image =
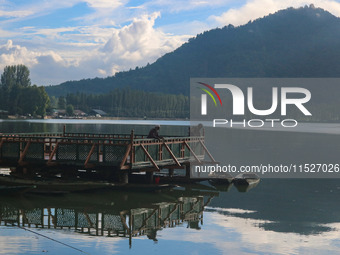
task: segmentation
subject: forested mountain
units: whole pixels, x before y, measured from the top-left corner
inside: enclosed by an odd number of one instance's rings
[[[191,39],[173,52],[169,53],[158,59],[155,63],[130,71],[117,73],[115,76],[101,79],[100,78],[66,82],[57,86],[46,87],[46,91],[51,95],[58,96],[76,92],[91,93],[107,93],[115,88],[126,87],[139,90],[189,95],[189,77],[340,77],[340,19],[322,9],[311,6],[297,9],[290,8],[251,22],[239,27],[227,26],[202,33]]]
[[[109,115],[117,117],[140,117],[157,118],[185,118],[189,116],[189,97],[181,95],[164,94],[160,93],[126,89],[115,89],[109,93],[101,94],[86,94],[82,93],[72,94],[68,94],[65,99],[67,103],[73,106],[86,112],[91,112],[91,109],[98,108],[108,113]]]

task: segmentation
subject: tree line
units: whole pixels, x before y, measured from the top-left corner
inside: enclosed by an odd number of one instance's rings
[[[182,95],[178,95],[147,92],[138,90],[134,90],[127,88],[116,89],[106,94],[87,94],[83,93],[69,94],[65,97],[59,97],[58,102],[58,106],[68,107],[72,106],[75,109],[79,109],[85,112],[91,112],[92,109],[100,109],[112,116],[119,117],[139,117],[162,118],[184,118],[189,116],[189,97]]]
[[[0,113],[5,110],[11,115],[24,115],[39,116],[43,117],[47,114],[52,114],[52,109],[64,109],[67,115],[72,116],[75,109],[84,111],[86,113],[91,114],[92,109],[99,109],[105,112],[110,116],[118,117],[151,118],[185,118],[189,117],[189,97],[181,94],[177,95],[153,92],[149,92],[128,88],[117,88],[106,94],[99,94],[73,93],[57,98],[53,96],[49,97],[45,90],[45,87],[39,87],[31,84],[29,69],[25,65],[5,66],[0,81]],[[308,86],[312,95],[316,95],[307,107],[313,115],[310,117],[303,116],[297,108],[291,108],[289,112],[289,117],[302,121],[317,121],[339,122],[340,118],[339,107],[340,109],[340,99],[338,98],[340,87],[330,84],[331,85],[315,83]],[[258,109],[268,109],[268,99],[270,102],[271,97],[268,93],[268,87],[257,85],[256,101]],[[191,101],[193,111],[200,111],[200,98]],[[249,112],[245,112],[245,118],[249,119],[258,117]],[[278,111],[271,115],[272,118],[280,118],[280,113]],[[232,116],[231,108],[226,108],[226,116]],[[201,113],[192,112],[193,116]],[[224,102],[228,105],[232,102]]]
[[[53,96],[49,97],[43,86],[39,87],[31,84],[29,69],[24,65],[15,65],[11,66],[6,66],[1,76],[0,85],[0,110],[7,111],[9,115],[24,115],[39,116],[43,117],[47,114],[51,114],[53,109],[64,109],[69,116],[73,115],[74,110],[79,109],[89,114],[93,109],[99,109],[105,111],[109,116],[122,117],[139,117],[162,118],[183,118],[189,116],[189,100],[188,96],[148,92],[126,88],[121,89],[117,89],[105,94],[87,94],[83,93],[69,94],[65,97],[61,96],[57,98]]]
[[[29,76],[30,72],[28,68],[24,65],[14,65],[12,66],[6,66],[1,76],[0,85],[0,110],[5,111],[12,115],[20,115],[45,116],[50,101],[44,87],[39,87],[35,85],[31,86],[31,81]]]

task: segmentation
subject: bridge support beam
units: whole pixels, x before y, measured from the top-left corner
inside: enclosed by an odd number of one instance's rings
[[[154,173],[153,171],[150,171],[146,172],[146,183],[151,184],[153,183],[153,179]]]
[[[129,182],[129,175],[128,171],[120,171],[119,174],[119,183],[124,184],[128,184]]]
[[[186,174],[186,178],[189,179],[190,179],[190,170],[191,172],[190,164],[186,164],[185,166]]]

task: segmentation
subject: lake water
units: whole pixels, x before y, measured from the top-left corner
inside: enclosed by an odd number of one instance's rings
[[[262,179],[256,187],[245,192],[240,192],[234,185],[223,191],[213,190],[210,185],[196,186],[188,186],[158,193],[142,192],[101,191],[81,194],[71,194],[60,196],[27,195],[23,197],[7,197],[0,194],[0,254],[243,254],[340,254],[340,186],[339,179],[289,179]],[[230,150],[224,153],[234,165],[244,161],[251,165],[264,159],[275,161],[273,157],[290,163],[298,158],[302,162],[308,162],[313,159],[339,163],[339,124],[306,124],[305,128],[298,132],[228,130]],[[59,120],[47,121],[32,121],[0,121],[0,132],[62,132],[64,123],[68,132],[127,133],[134,129],[136,133],[145,134],[155,124],[161,124],[161,135],[186,135],[189,122],[165,121],[63,121]],[[208,140],[207,145],[214,155],[219,153]],[[270,149],[268,140],[276,143],[270,143]],[[263,141],[265,135],[267,140]]]

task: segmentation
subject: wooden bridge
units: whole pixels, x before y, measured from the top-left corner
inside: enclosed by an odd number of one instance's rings
[[[146,171],[152,173],[163,168],[173,169],[174,168],[187,168],[192,161],[198,164],[203,163],[206,154],[214,163],[214,159],[204,144],[204,136],[190,137],[165,137],[160,140],[147,138],[143,135],[136,135],[132,130],[130,135],[97,134],[83,133],[68,133],[18,134],[0,134],[0,167],[14,167],[19,170],[25,172],[36,172],[45,173],[52,169],[67,169],[69,173],[73,172],[69,169],[77,170],[81,169],[88,170],[94,170],[104,173],[109,174],[113,172],[123,174],[123,182],[127,182],[127,173],[142,171]]]

